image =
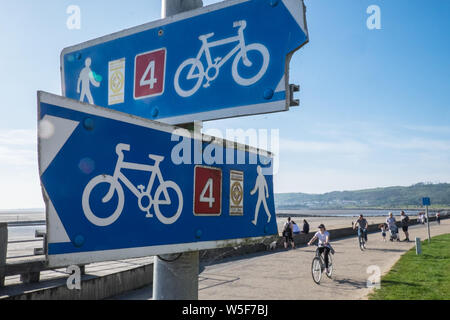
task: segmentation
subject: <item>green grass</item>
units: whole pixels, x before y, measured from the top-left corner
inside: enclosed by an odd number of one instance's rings
[[[390,271],[381,280],[381,288],[376,290],[368,296],[370,300],[446,300],[450,299],[450,234],[432,237],[430,245],[427,240],[422,242],[422,255],[416,255],[415,247],[403,255]]]

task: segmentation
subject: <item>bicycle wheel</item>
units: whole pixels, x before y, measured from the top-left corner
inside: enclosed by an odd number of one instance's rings
[[[328,262],[329,260],[328,267],[328,272],[326,272],[327,277],[330,278],[332,277],[334,267],[333,266],[333,261],[332,254],[329,254],[328,257]]]
[[[174,79],[174,86],[177,93],[182,97],[189,97],[196,93],[200,87],[203,81],[205,75],[204,68],[201,62],[193,58],[190,58],[183,62],[179,67],[176,72]],[[183,81],[190,81],[197,78],[197,81],[191,89],[185,90],[181,88],[179,80],[180,80],[180,76],[182,72],[186,67],[190,67],[186,77]],[[197,73],[193,72],[198,69]]]
[[[154,202],[154,207],[155,213],[158,218],[162,223],[167,225],[172,224],[177,221],[182,212],[183,206],[183,198],[180,187],[173,181],[165,181],[158,187],[155,193]],[[169,189],[173,189],[178,197],[178,207],[174,214],[167,216],[163,215],[160,209],[160,205],[166,205],[170,206],[173,202],[170,200]],[[162,192],[167,199],[163,200],[159,200]]]
[[[312,277],[315,283],[320,284],[321,279],[322,275],[322,265],[321,261],[319,257],[315,257],[312,262],[311,270],[312,272]]]
[[[255,83],[261,79],[266,72],[268,68],[270,59],[270,55],[268,49],[264,45],[257,43],[251,44],[245,47],[246,53],[253,51],[258,52],[262,57],[263,62],[257,74],[249,78],[245,78],[240,75],[238,71],[239,61],[243,60],[244,54],[243,50],[240,50],[236,56],[233,62],[232,69],[232,75],[234,80],[239,84],[243,86],[249,86]],[[251,61],[249,66],[246,67],[251,67],[253,63]],[[247,65],[244,63],[245,67]]]
[[[87,219],[93,224],[98,226],[103,227],[107,226],[115,222],[119,217],[122,212],[124,205],[124,194],[123,189],[118,181],[115,181],[113,177],[108,175],[101,175],[94,178],[88,183],[83,192],[82,199],[82,205],[83,211]],[[105,218],[101,218],[95,215],[92,210],[90,204],[90,199],[91,193],[93,189],[102,183],[106,183],[110,185],[108,190],[112,187],[114,188],[114,192],[117,192],[118,197],[117,206],[114,211],[111,215]],[[112,197],[107,200],[111,200]]]
[[[364,251],[365,247],[364,244],[364,240],[362,236],[358,236],[359,247],[361,251]]]

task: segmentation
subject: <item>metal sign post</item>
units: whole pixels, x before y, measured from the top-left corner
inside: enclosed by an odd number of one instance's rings
[[[428,240],[429,244],[431,242],[430,229],[429,214],[428,210],[428,206],[432,204],[431,203],[430,198],[426,197],[427,198],[423,198],[423,205],[426,206],[426,214],[427,220],[428,236]]]
[[[154,260],[153,281],[153,300],[198,300],[198,284],[199,262],[199,251],[185,252],[178,256],[174,255],[155,256]],[[162,10],[161,14],[163,19],[169,16],[186,11],[198,8],[203,6],[202,0],[162,0]],[[201,134],[201,125],[195,134]],[[197,127],[194,124],[194,132]]]
[[[422,240],[418,237],[415,238],[416,246],[416,255],[418,255],[422,254],[421,241]]]
[[[426,206],[426,214],[427,220],[428,236],[428,242],[431,242],[430,229],[430,224],[429,217],[428,206]]]

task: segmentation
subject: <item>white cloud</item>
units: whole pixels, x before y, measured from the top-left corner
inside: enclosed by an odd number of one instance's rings
[[[351,154],[364,154],[369,153],[370,149],[369,145],[359,142],[350,140],[334,141],[301,141],[297,140],[281,139],[280,142],[280,151],[286,151],[304,153],[328,153]]]
[[[35,130],[0,130],[0,167],[5,167],[10,168],[16,166],[30,166],[37,165],[37,139]]]
[[[4,145],[13,146],[35,146],[37,142],[37,135],[36,130],[0,130],[0,146],[6,146]]]
[[[0,130],[0,209],[29,208],[41,208],[44,206],[42,198],[38,169],[37,141],[36,134],[36,130]]]
[[[430,139],[421,138],[399,139],[394,139],[386,139],[375,142],[377,144],[381,146],[390,148],[394,149],[405,150],[416,150],[424,152],[446,152],[450,151],[450,140]]]
[[[450,134],[450,126],[435,126],[417,125],[404,125],[403,128],[414,131],[429,133],[436,134]]]

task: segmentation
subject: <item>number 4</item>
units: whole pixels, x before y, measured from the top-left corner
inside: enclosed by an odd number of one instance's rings
[[[151,61],[150,61],[140,81],[140,86],[143,87],[147,85],[151,88],[149,89],[153,89],[158,80],[155,77],[155,61],[153,60]],[[146,80],[149,74],[150,72],[150,79]]]
[[[213,180],[211,177],[207,182],[201,194],[200,195],[200,202],[204,202],[209,203],[209,208],[212,208],[214,203],[215,203],[215,199],[213,196]],[[209,190],[209,197],[205,197],[205,195],[208,190]]]

